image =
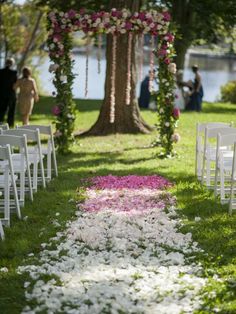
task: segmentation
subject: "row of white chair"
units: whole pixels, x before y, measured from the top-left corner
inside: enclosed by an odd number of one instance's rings
[[[197,126],[196,147],[195,172],[198,179],[210,189],[213,189],[216,197],[220,194],[220,199],[222,204],[229,202],[230,204],[230,213],[234,207],[234,172],[236,169],[233,160],[235,152],[236,134],[236,128],[233,127],[232,123],[225,123],[211,122],[209,123],[198,123]]]
[[[0,220],[0,235],[3,239],[4,235],[2,225],[10,226],[10,214],[12,209],[14,208],[19,218],[21,217],[20,207],[25,205],[25,195],[28,191],[31,201],[33,201],[33,192],[37,192],[38,184],[41,184],[45,189],[46,183],[50,181],[52,177],[52,171],[54,171],[55,176],[58,176],[57,163],[52,128],[51,126],[32,125],[28,126],[24,126],[9,130],[8,125],[0,125],[0,170],[2,174],[0,177],[0,188],[3,192],[2,199],[0,203],[0,206],[3,210],[4,218]],[[42,137],[47,139],[47,143],[46,147],[41,145]],[[44,164],[46,165],[46,169],[44,168]],[[42,161],[46,159],[45,163]],[[11,195],[13,198],[11,201]]]

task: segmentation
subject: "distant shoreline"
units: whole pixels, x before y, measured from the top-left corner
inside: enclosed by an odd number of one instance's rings
[[[194,50],[189,50],[188,53],[190,55],[193,57],[202,58],[222,59],[231,60],[236,60],[236,54],[225,53],[209,52],[202,52]]]

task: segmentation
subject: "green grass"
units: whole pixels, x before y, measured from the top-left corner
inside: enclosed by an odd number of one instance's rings
[[[210,278],[215,272],[225,279],[225,284],[216,283],[213,279],[212,286],[209,290],[216,289],[217,295],[211,299],[207,290],[206,293],[206,302],[210,306],[219,306],[221,313],[236,313],[236,213],[229,217],[227,205],[220,205],[219,200],[215,200],[212,192],[199,184],[194,175],[195,133],[196,122],[213,121],[236,122],[236,106],[225,104],[204,104],[202,113],[187,112],[182,114],[179,123],[180,143],[175,146],[179,157],[163,160],[156,158],[157,149],[149,146],[155,138],[155,133],[147,135],[114,135],[102,137],[83,137],[74,144],[69,155],[58,157],[59,169],[59,177],[53,180],[48,186],[46,190],[41,190],[36,194],[33,204],[28,200],[25,207],[22,211],[24,216],[28,216],[27,221],[20,221],[13,215],[11,228],[5,229],[6,240],[0,244],[0,267],[8,267],[9,273],[0,273],[0,314],[6,314],[19,313],[25,304],[23,283],[28,277],[16,274],[16,266],[31,262],[28,253],[34,253],[36,258],[41,250],[40,245],[61,230],[67,220],[72,218],[75,210],[74,202],[69,200],[76,198],[76,189],[81,186],[80,180],[91,176],[113,174],[119,175],[136,174],[144,175],[153,174],[160,174],[175,182],[173,193],[177,195],[179,212],[184,215],[185,223],[184,232],[192,232],[194,238],[208,254],[199,256],[199,260],[205,265],[206,273]],[[79,100],[78,104],[79,114],[76,122],[78,130],[85,130],[95,122],[101,101],[87,101]],[[52,121],[51,110],[53,99],[49,97],[42,97],[37,105],[31,119],[32,123],[47,124]],[[156,113],[148,111],[142,111],[143,117],[153,126],[156,121]],[[54,226],[52,222],[56,219],[61,223],[61,227]],[[206,308],[200,313],[213,313],[210,308]],[[203,218],[198,222],[193,221],[196,216]],[[61,213],[56,217],[55,213]]]

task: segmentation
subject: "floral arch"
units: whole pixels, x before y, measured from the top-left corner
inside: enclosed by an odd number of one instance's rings
[[[57,105],[53,108],[53,112],[56,116],[56,131],[55,136],[59,151],[64,152],[68,151],[70,143],[73,139],[73,135],[75,118],[75,105],[72,98],[72,86],[74,78],[72,70],[74,62],[71,57],[72,43],[72,38],[71,33],[77,31],[83,31],[87,38],[97,35],[98,41],[98,46],[101,46],[101,34],[113,34],[113,39],[112,50],[113,54],[111,84],[114,87],[116,64],[116,52],[117,36],[127,33],[129,42],[132,41],[133,36],[137,36],[142,44],[144,34],[149,34],[151,38],[150,71],[150,89],[152,89],[152,83],[155,78],[158,81],[159,89],[157,96],[158,120],[157,128],[158,130],[158,138],[157,142],[162,148],[162,155],[167,156],[173,154],[173,143],[178,141],[178,135],[174,133],[177,121],[179,118],[179,111],[174,108],[174,92],[176,67],[172,61],[174,56],[173,44],[174,36],[170,31],[170,15],[167,10],[159,12],[153,10],[149,12],[137,12],[133,14],[127,9],[119,10],[113,9],[109,12],[102,11],[89,14],[82,10],[78,12],[71,10],[67,12],[58,12],[56,9],[48,14],[48,26],[49,34],[48,39],[49,55],[53,64],[51,64],[49,70],[54,73],[54,78],[53,82],[56,89],[55,96]],[[128,49],[126,101],[126,105],[129,105],[130,97],[130,53],[131,45],[128,45]],[[110,106],[110,123],[113,123],[115,118],[115,90],[111,87]],[[158,60],[158,71],[154,72],[154,55]],[[140,63],[140,68],[142,68],[142,59]],[[99,56],[98,58],[98,69],[99,67]]]

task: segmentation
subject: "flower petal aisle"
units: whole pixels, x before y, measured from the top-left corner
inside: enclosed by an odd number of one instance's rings
[[[152,314],[157,313],[192,313],[202,305],[199,293],[206,283],[205,279],[201,277],[201,266],[194,262],[194,255],[200,251],[196,243],[192,241],[191,233],[183,234],[178,231],[181,222],[175,210],[175,198],[168,193],[165,188],[172,184],[161,176],[131,176],[117,177],[111,176],[91,178],[91,186],[87,188],[85,202],[78,205],[77,218],[67,224],[67,230],[56,235],[41,253],[39,265],[32,265],[22,266],[17,270],[21,273],[29,272],[31,280],[25,283],[27,301],[29,305],[24,308],[23,313],[76,313],[81,314],[112,313],[148,313]]]

